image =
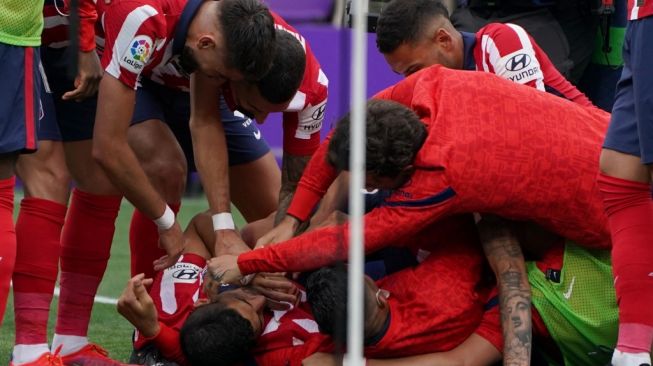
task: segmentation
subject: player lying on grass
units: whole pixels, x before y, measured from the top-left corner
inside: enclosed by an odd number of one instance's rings
[[[146,362],[173,362],[180,365],[208,365],[219,364],[230,365],[251,359],[260,365],[278,365],[297,357],[300,362],[304,355],[296,355],[303,350],[294,346],[314,340],[319,344],[324,337],[319,335],[303,293],[299,286],[283,277],[263,274],[255,277],[249,286],[228,291],[208,276],[204,276],[206,259],[211,257],[214,239],[210,214],[204,212],[193,219],[184,234],[187,244],[184,254],[175,265],[157,274],[155,279],[145,279],[142,274],[131,279],[119,300],[118,311],[136,327],[132,363],[147,364]],[[146,288],[152,285],[149,294]]]
[[[537,262],[528,262],[528,277],[533,290],[533,322],[535,350],[532,365],[604,365],[609,363],[611,352],[616,343],[618,311],[614,292],[611,288],[612,276],[609,252],[601,250],[587,250],[559,239]],[[426,262],[414,269],[408,269],[376,282],[366,278],[365,291],[366,356],[379,359],[368,359],[366,364],[371,366],[428,365],[493,365],[500,359],[503,342],[498,302],[494,291],[484,298],[479,308],[459,315],[462,319],[451,318],[438,329],[430,329],[434,333],[440,331],[446,334],[452,324],[474,317],[485,308],[485,313],[476,330],[462,343],[443,352],[391,359],[386,359],[399,354],[380,352],[379,347],[392,347],[397,343],[418,344],[418,340],[405,337],[412,330],[420,327],[426,319],[421,319],[419,306],[411,310],[415,316],[407,319],[403,317],[402,297],[396,299],[394,290],[405,293],[407,288],[415,287],[415,299],[408,304],[419,304],[420,297],[425,305],[430,305],[430,315],[434,316],[444,309],[456,304],[447,292],[434,292],[422,291],[423,275],[427,275],[439,284],[451,279],[436,273],[423,273],[420,269]],[[346,330],[347,275],[345,271],[332,268],[323,268],[309,277],[307,291],[315,317],[322,332],[337,334]],[[530,326],[529,305],[517,296],[506,300],[511,311],[510,318],[511,330],[518,334],[527,334]],[[342,356],[318,352],[303,362],[307,366],[342,365]],[[413,272],[416,277],[409,284],[397,282],[393,277],[399,278],[405,272]],[[368,324],[388,324],[388,327],[368,328]],[[494,247],[501,251],[502,241],[495,240]],[[502,240],[517,241],[504,232]],[[369,329],[376,329],[377,333],[368,334]]]

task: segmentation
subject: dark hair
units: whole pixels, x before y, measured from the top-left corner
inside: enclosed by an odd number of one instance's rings
[[[424,31],[429,21],[439,16],[449,19],[449,15],[445,6],[438,0],[393,0],[383,8],[377,22],[376,33],[377,37],[376,41],[378,50],[382,53],[390,53],[397,49],[403,43],[417,41]]]
[[[386,100],[371,100],[367,102],[366,125],[367,132],[366,147],[366,171],[380,177],[396,178],[407,166],[411,165],[417,153],[426,139],[426,128],[415,113],[401,104]],[[350,114],[347,114],[338,124],[329,144],[328,151],[328,161],[338,170],[349,170],[350,138]]]
[[[345,269],[341,267],[337,268],[325,267],[314,272],[308,277],[306,289],[308,301],[311,305],[312,312],[321,332],[332,336],[336,343],[345,343],[347,339],[346,335],[347,331],[347,273]]]
[[[275,36],[274,21],[267,7],[258,0],[221,0],[219,19],[227,50],[229,66],[238,69],[249,80],[258,80],[266,74],[270,68],[275,54]]]
[[[282,30],[276,30],[276,51],[274,60],[271,68],[268,72],[257,84],[260,93],[268,102],[277,104],[288,102],[296,93],[303,79],[306,65],[306,54],[300,42],[292,35],[286,31]]]
[[[250,322],[241,316],[238,312],[219,303],[213,303],[199,308],[192,312],[183,325],[180,332],[180,339],[182,350],[189,363],[196,366],[232,365],[243,361],[249,354],[256,343],[256,336]]]

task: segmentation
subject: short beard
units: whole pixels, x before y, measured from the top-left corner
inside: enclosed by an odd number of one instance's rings
[[[179,59],[179,66],[182,68],[183,72],[189,75],[193,73],[198,69],[199,65],[195,56],[194,55],[194,50],[190,47],[185,45],[181,55]]]

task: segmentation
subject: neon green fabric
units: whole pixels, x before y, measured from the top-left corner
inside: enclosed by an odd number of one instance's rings
[[[610,36],[610,52],[607,53],[603,51],[604,37],[599,29],[597,35],[595,38],[595,46],[592,58],[592,63],[605,66],[618,67],[623,65],[623,60],[622,53],[626,27],[615,27],[613,26],[609,28]]]
[[[612,351],[616,343],[618,328],[618,311],[613,283],[613,278],[609,251],[588,250],[568,242],[565,251],[560,283],[549,281],[533,262],[527,263],[528,278],[532,288],[532,303],[540,314],[552,337],[560,349],[566,365],[602,365],[609,364]]]
[[[35,47],[41,45],[41,34],[43,27],[43,10],[44,0],[0,0],[0,42],[3,43],[18,46],[26,46]]]

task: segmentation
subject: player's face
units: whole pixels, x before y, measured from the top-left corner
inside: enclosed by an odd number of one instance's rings
[[[415,42],[411,42],[403,43],[392,52],[384,55],[387,62],[393,71],[404,76],[408,76],[424,68],[438,64],[450,68],[456,68],[456,63],[453,56],[452,44],[450,42],[451,39],[446,32],[444,36],[432,35],[434,36],[426,36]]]
[[[278,104],[268,102],[260,93],[258,88],[255,83],[253,83],[242,80],[241,81],[231,82],[231,89],[236,106],[235,109],[249,117],[255,119],[259,123],[263,123],[269,113],[286,111],[290,102]]]
[[[247,288],[241,288],[224,292],[216,297],[216,301],[236,311],[251,323],[255,334],[258,335],[262,333],[264,320],[263,319],[263,312],[266,302],[266,298],[259,293]]]

